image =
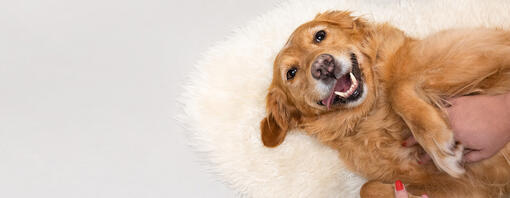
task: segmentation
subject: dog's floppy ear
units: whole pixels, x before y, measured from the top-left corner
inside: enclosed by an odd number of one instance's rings
[[[286,95],[281,89],[277,88],[270,89],[266,99],[266,106],[267,116],[262,120],[260,124],[261,132],[261,138],[264,145],[268,147],[275,147],[282,143],[295,118],[297,117],[297,111],[294,105],[290,104]]]

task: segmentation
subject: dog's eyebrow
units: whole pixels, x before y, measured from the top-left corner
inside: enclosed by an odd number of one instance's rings
[[[324,25],[316,25],[316,26],[309,28],[308,31],[310,34],[315,34],[317,31],[325,29],[327,27]]]

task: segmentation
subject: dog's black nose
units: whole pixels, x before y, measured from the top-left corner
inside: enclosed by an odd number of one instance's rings
[[[318,80],[322,79],[331,78],[335,78],[335,75],[334,75],[336,67],[335,64],[335,60],[333,56],[329,54],[320,54],[314,61],[311,66],[311,73],[313,77],[314,78]]]

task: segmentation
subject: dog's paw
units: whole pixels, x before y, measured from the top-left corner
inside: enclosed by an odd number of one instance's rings
[[[454,150],[448,150],[454,154],[442,155],[437,155],[433,157],[432,157],[437,167],[444,171],[450,175],[457,178],[461,176],[461,175],[465,173],[465,169],[462,167],[460,163],[462,159],[463,153],[463,146],[459,144],[455,145],[454,146]]]
[[[438,168],[444,171],[450,175],[457,178],[465,173],[465,169],[461,166],[461,162],[463,154],[463,146],[456,143],[453,136],[453,132],[449,130],[442,130],[440,133],[432,135],[426,142],[429,142],[425,145],[422,145],[427,152],[431,157]]]

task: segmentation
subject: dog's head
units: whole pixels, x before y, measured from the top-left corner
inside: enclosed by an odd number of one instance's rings
[[[311,118],[317,118],[329,114],[337,115],[342,114],[347,116],[336,117],[343,120],[332,121],[338,123],[344,123],[349,119],[365,112],[375,94],[372,70],[370,61],[371,57],[365,52],[367,47],[366,39],[369,35],[368,24],[360,18],[352,17],[349,12],[331,11],[316,15],[315,19],[298,27],[293,33],[282,50],[278,54],[274,63],[273,78],[266,101],[267,115],[261,122],[261,134],[264,145],[271,147],[279,145],[285,138],[287,131],[302,124]]]

